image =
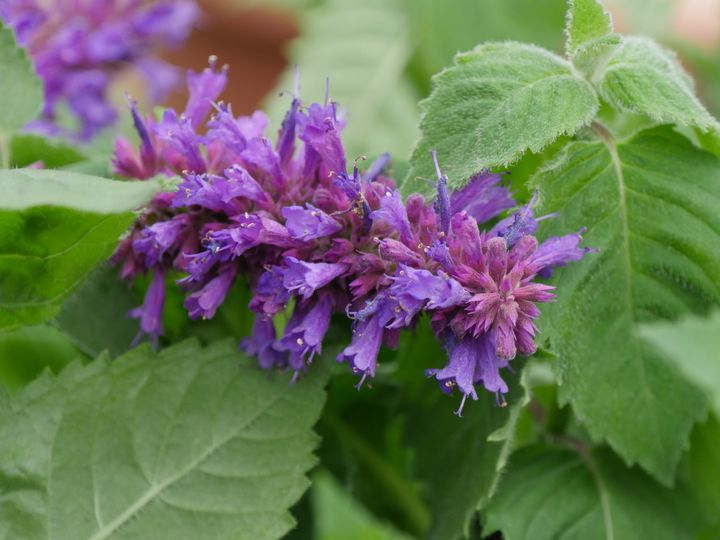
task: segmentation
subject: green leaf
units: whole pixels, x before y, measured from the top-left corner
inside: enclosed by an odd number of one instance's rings
[[[117,268],[102,264],[63,303],[52,324],[63,332],[77,348],[90,357],[94,357],[105,351],[113,358],[127,351],[139,331],[138,321],[129,317],[128,312],[140,303],[128,286],[120,281]],[[187,318],[187,312],[183,310],[181,314]]]
[[[426,390],[436,392],[430,402],[417,402],[408,421],[408,446],[415,451],[419,477],[425,485],[432,516],[431,526],[427,537],[431,540],[454,540],[468,535],[471,521],[476,512],[484,507],[493,495],[512,447],[515,424],[521,410],[528,402],[525,388],[518,375],[509,374],[504,377],[510,388],[507,407],[498,407],[494,395],[478,387],[479,400],[467,402],[461,419],[452,415],[452,409],[458,405],[456,394],[454,402],[436,388]],[[515,370],[521,370],[522,365],[514,365]]]
[[[309,485],[304,473],[316,462],[311,452],[318,441],[311,429],[323,405],[326,371],[319,365],[300,383],[291,386],[288,375],[270,378],[239,354],[235,342],[227,341],[202,349],[192,340],[154,354],[148,346],[136,349],[110,363],[101,358],[86,367],[72,366],[55,378],[46,375],[0,408],[0,535],[4,538],[42,539],[223,538],[258,540],[279,538],[293,526],[288,510]]]
[[[612,34],[613,28],[610,15],[599,0],[570,0],[566,30],[566,49],[570,57],[574,57],[580,50],[590,47]]]
[[[64,298],[78,286],[95,266],[111,254],[121,233],[132,223],[134,216],[133,210],[147,201],[160,188],[157,181],[135,182],[122,182],[59,171],[21,169],[0,171],[0,300],[0,328],[40,323],[54,316]]]
[[[23,133],[14,136],[10,141],[11,167],[25,167],[39,161],[48,169],[53,169],[75,164],[83,161],[87,158],[79,149],[60,139],[47,138],[39,135]]]
[[[329,473],[322,471],[313,476],[312,498],[315,527],[315,540],[410,540],[411,537],[378,520],[359,503],[349,496]]]
[[[47,367],[56,373],[72,361],[81,357],[81,353],[76,349],[67,337],[58,330],[49,326],[37,326],[20,328],[14,331],[6,332],[0,332],[0,387],[4,387],[12,392],[21,388],[36,378]]]
[[[615,50],[602,69],[595,73],[593,79],[601,96],[612,105],[624,111],[642,113],[661,123],[674,123],[678,125],[694,127],[704,132],[712,131],[717,136],[719,125],[695,96],[693,81],[680,65],[675,54],[649,39],[637,37],[626,37]]]
[[[715,311],[708,319],[696,317],[686,317],[675,323],[667,322],[660,322],[644,326],[640,330],[640,335],[653,345],[666,354],[689,380],[708,395],[716,413],[720,416],[720,312]]]
[[[708,304],[720,302],[720,160],[696,148],[668,127],[650,129],[617,144],[600,126],[601,140],[570,143],[556,160],[535,178],[541,201],[540,214],[559,211],[558,217],[543,223],[540,238],[576,231],[586,226],[585,244],[601,250],[557,273],[558,303],[544,307],[542,321],[558,361],[561,399],[570,403],[593,437],[606,439],[629,464],[637,462],[666,484],[672,482],[674,470],[687,441],[693,423],[706,415],[706,400],[655,350],[636,335],[638,325],[660,319],[671,319],[688,312],[706,312]]]
[[[43,101],[42,83],[36,75],[30,58],[26,50],[17,45],[13,31],[5,26],[0,21],[0,102],[2,106],[0,110],[0,134],[7,134],[18,130],[30,121],[36,118],[40,112]]]
[[[694,539],[697,526],[691,521],[692,512],[682,494],[663,488],[637,468],[628,469],[608,450],[582,451],[549,447],[531,447],[514,453],[499,491],[488,507],[485,532],[502,531],[505,540],[548,540],[558,538],[566,540],[673,540]]]
[[[300,37],[294,42],[290,52],[291,63],[299,66],[301,83],[301,96],[306,103],[324,100],[326,79],[329,79],[330,98],[347,110],[348,117],[343,139],[349,157],[374,156],[387,151],[402,159],[408,154],[414,141],[417,121],[417,96],[404,75],[405,68],[412,51],[403,4],[400,0],[369,0],[362,2],[351,0],[329,0],[322,5],[307,12],[300,20]],[[278,92],[290,92],[293,87],[293,70],[291,65],[285,73],[269,104],[270,116],[278,122],[289,108],[289,99],[277,99]],[[338,32],[344,37],[338,40]]]
[[[593,88],[575,72],[570,64],[558,56],[538,47],[511,42],[479,45],[474,51],[457,55],[454,65],[434,77],[434,91],[422,104],[424,114],[420,123],[421,135],[411,158],[411,169],[402,187],[405,194],[416,191],[430,195],[434,188],[427,181],[436,178],[430,152],[437,149],[441,166],[452,188],[459,188],[474,174],[485,168],[504,167],[516,161],[527,151],[538,152],[563,134],[570,134],[591,121],[598,109],[598,102]]]
[[[720,422],[716,416],[710,414],[708,420],[702,424],[698,424],[693,431],[690,441],[690,448],[683,460],[684,478],[686,484],[694,495],[698,506],[704,513],[707,524],[720,524],[720,516],[718,512],[720,505]]]

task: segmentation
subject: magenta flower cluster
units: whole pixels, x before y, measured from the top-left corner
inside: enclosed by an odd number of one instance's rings
[[[581,258],[589,249],[579,247],[580,234],[552,238],[538,244],[532,202],[484,231],[478,227],[517,205],[498,174],[479,173],[461,191],[448,192],[446,179],[437,167],[437,196],[432,203],[415,193],[404,201],[387,171],[391,159],[385,154],[361,173],[356,163],[349,172],[341,137],[343,122],[333,101],[302,106],[297,90],[274,143],[264,134],[269,120],[259,111],[248,117],[234,117],[229,105],[213,104],[226,82],[226,73],[213,65],[200,74],[189,73],[190,99],[182,115],[168,109],[159,121],[141,117],[132,103],[132,112],[141,143],[137,151],[125,139],[117,142],[115,164],[117,172],[131,178],[147,178],[158,174],[182,176],[177,192],[159,194],[114,255],[126,279],[149,271],[153,277],[143,305],[131,313],[154,340],[161,334],[165,274],[172,269],[185,275],[177,282],[187,293],[185,304],[191,318],[212,318],[239,275],[249,282],[253,293],[249,308],[256,314],[253,333],[240,345],[265,368],[289,369],[300,376],[321,350],[333,314],[352,318],[352,339],[337,358],[363,381],[375,375],[380,346],[396,347],[401,329],[413,329],[422,313],[426,313],[449,358],[446,367],[427,371],[447,393],[457,388],[462,395],[459,415],[467,397],[477,399],[475,384],[495,393],[500,404],[508,388],[500,373],[515,356],[534,353],[538,304],[553,300],[552,286],[535,281],[556,267]],[[273,317],[292,306],[292,312],[282,335],[276,335]],[[211,106],[213,115],[201,129]]]
[[[152,100],[159,102],[176,85],[178,77],[175,68],[150,54],[156,47],[177,45],[186,39],[199,16],[199,11],[194,0],[161,0],[150,2],[143,0],[1,0],[0,5],[0,21],[14,29],[19,43],[27,47],[37,72],[44,82],[45,101],[41,116],[28,127],[46,134],[88,140],[116,120],[116,110],[107,97],[108,87],[114,75],[129,66],[138,70],[149,82]],[[77,130],[59,125],[60,110],[65,105],[77,121]]]

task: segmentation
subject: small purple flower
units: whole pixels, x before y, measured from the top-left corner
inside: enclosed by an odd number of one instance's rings
[[[308,263],[289,256],[285,258],[286,268],[283,279],[283,284],[288,291],[295,291],[303,298],[307,299],[314,294],[315,291],[331,282],[347,271],[348,268],[346,264],[338,263]]]
[[[218,71],[216,70],[217,60],[216,56],[211,56],[209,62],[209,66],[199,73],[188,71],[187,76],[187,83],[189,94],[189,98],[185,110],[185,115],[188,119],[191,126],[195,129],[199,127],[212,107],[212,103],[216,100],[225,87],[227,82],[227,73],[228,69],[226,65]]]
[[[157,347],[159,336],[163,333],[162,316],[165,294],[164,275],[162,271],[157,269],[153,271],[152,281],[146,292],[143,305],[130,311],[129,316],[140,320],[140,332],[133,343],[137,343],[144,333],[149,336],[154,347]]]
[[[405,205],[398,190],[386,192],[380,201],[380,208],[371,213],[370,217],[374,221],[378,220],[386,224],[399,233],[400,240],[407,245],[413,245],[413,237]]]
[[[342,225],[331,216],[312,205],[307,203],[305,208],[298,206],[289,206],[282,209],[282,214],[286,221],[286,227],[291,236],[295,239],[307,241],[331,235],[342,229]]]
[[[228,292],[234,281],[236,272],[231,265],[220,270],[217,276],[209,281],[203,288],[187,297],[184,304],[189,313],[190,319],[195,319],[199,318],[208,319],[214,317],[216,310],[223,302]]]
[[[185,215],[179,215],[169,221],[161,221],[149,226],[141,231],[140,237],[133,241],[133,248],[136,253],[141,253],[145,255],[145,263],[148,268],[157,265],[163,255],[173,246],[177,243],[180,238],[181,232],[187,225],[187,220]]]
[[[252,331],[251,336],[240,341],[240,348],[245,351],[248,355],[256,357],[261,368],[268,369],[281,365],[286,361],[287,354],[276,350],[273,346],[275,342],[276,334],[272,319],[259,315],[255,318]]]
[[[504,211],[516,205],[508,188],[501,185],[502,175],[483,172],[472,177],[466,186],[452,193],[450,202],[452,215],[464,210],[479,223],[484,223],[494,218]]]
[[[598,251],[594,249],[586,247],[579,247],[584,229],[577,233],[549,238],[540,244],[532,257],[531,264],[534,270],[538,272],[541,277],[546,278],[551,278],[554,267],[560,267],[565,266],[570,262],[579,261],[588,253]]]
[[[333,311],[333,299],[330,293],[321,293],[316,300],[300,303],[296,307],[292,316],[285,329],[284,335],[275,345],[275,349],[288,353],[288,365],[298,373],[304,370],[306,363],[311,363],[314,357],[322,352],[322,341],[328,328]]]

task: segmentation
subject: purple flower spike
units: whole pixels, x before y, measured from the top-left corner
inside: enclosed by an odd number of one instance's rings
[[[309,263],[301,261],[293,257],[285,257],[285,261],[287,268],[284,273],[283,284],[288,291],[296,291],[302,298],[307,299],[314,294],[315,290],[320,288],[326,285],[347,271],[347,265],[340,263]]]
[[[140,320],[140,331],[133,343],[133,345],[138,343],[144,333],[149,336],[154,347],[157,348],[159,336],[163,334],[162,316],[165,294],[164,275],[162,271],[158,270],[154,270],[152,280],[146,292],[143,305],[130,311],[129,316]]]
[[[449,230],[451,214],[451,208],[450,197],[447,186],[447,177],[442,174],[438,161],[436,149],[431,152],[437,176],[437,194],[434,205],[434,209],[440,220],[441,230],[446,235]]]
[[[282,214],[286,221],[286,227],[292,238],[307,241],[331,235],[342,229],[342,225],[336,220],[321,210],[308,203],[305,208],[298,206],[290,206],[282,209]]]

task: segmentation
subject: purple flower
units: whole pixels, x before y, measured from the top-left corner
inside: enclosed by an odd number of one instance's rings
[[[133,241],[133,248],[136,253],[141,253],[145,255],[145,263],[148,268],[157,265],[163,255],[179,241],[181,232],[187,225],[187,220],[185,215],[180,215],[169,221],[161,221],[149,226],[141,231],[140,236]]]
[[[163,333],[162,317],[162,313],[165,295],[164,275],[162,271],[158,270],[154,270],[152,280],[146,292],[143,305],[130,311],[129,316],[140,320],[140,332],[135,339],[135,342],[139,341],[143,334],[150,336],[153,346],[157,348],[158,338]]]
[[[550,278],[552,275],[553,268],[558,267],[566,266],[567,263],[581,260],[585,254],[596,251],[595,249],[586,247],[579,247],[584,229],[581,229],[578,233],[549,238],[540,244],[534,254],[531,263],[534,269],[542,278]]]
[[[302,303],[297,306],[285,329],[284,335],[275,345],[276,350],[288,352],[288,365],[297,373],[304,370],[306,363],[311,363],[314,357],[322,352],[322,341],[328,328],[333,310],[333,299],[330,293],[324,293],[311,301]]]
[[[472,177],[466,186],[452,193],[450,202],[452,215],[464,210],[479,223],[484,223],[494,218],[504,211],[516,205],[508,188],[501,185],[502,175],[483,172]]]
[[[347,271],[347,265],[340,263],[309,263],[299,260],[294,257],[285,257],[286,268],[283,279],[283,284],[288,291],[295,291],[303,298],[307,299],[314,294],[316,290],[326,285]]]
[[[240,341],[240,348],[245,351],[248,355],[256,357],[261,368],[268,369],[281,365],[285,362],[287,354],[279,351],[274,348],[276,334],[272,319],[259,315],[255,319],[252,331],[251,336]]]
[[[380,201],[380,208],[369,215],[373,221],[378,220],[386,224],[399,233],[400,240],[407,245],[413,244],[413,237],[405,205],[398,190],[386,192]]]
[[[209,66],[199,73],[188,71],[187,76],[187,83],[189,94],[189,98],[185,110],[185,115],[189,120],[190,125],[195,129],[199,127],[207,115],[211,108],[213,103],[224,89],[227,82],[227,73],[228,69],[225,65],[220,71],[216,71],[217,59],[215,56],[211,56],[209,62]]]
[[[377,357],[387,325],[393,317],[392,307],[385,296],[379,296],[359,311],[353,314],[354,318],[352,341],[337,357],[338,362],[348,362],[353,373],[362,376],[356,388],[361,387],[367,377],[374,377],[377,363]]]
[[[342,229],[342,225],[332,217],[314,206],[308,203],[305,208],[298,206],[289,206],[282,209],[282,214],[286,221],[286,227],[291,236],[295,239],[307,241],[331,235]]]
[[[507,366],[507,360],[500,359],[495,353],[495,348],[490,334],[485,334],[479,340],[468,336],[456,342],[454,337],[449,337],[446,346],[449,358],[447,365],[441,369],[429,369],[424,373],[437,379],[443,392],[450,393],[456,386],[463,395],[461,403],[455,414],[460,417],[468,395],[474,400],[479,399],[473,384],[482,383],[487,390],[496,394],[499,403],[505,405],[502,395],[508,392],[508,387],[499,374],[500,369]]]
[[[41,116],[27,127],[53,135],[65,136],[87,141],[116,120],[115,110],[107,96],[110,83],[125,67],[135,65],[140,73],[148,74],[148,69],[155,66],[148,79],[155,97],[162,98],[161,91],[172,77],[169,66],[152,57],[151,53],[160,46],[177,45],[187,37],[200,12],[192,0],[165,0],[149,3],[135,1],[125,2],[92,1],[82,2],[59,1],[53,2],[39,2],[35,0],[3,0],[0,10],[0,17],[4,23],[14,29],[20,43],[28,48],[37,72],[44,82],[45,104]],[[57,120],[59,106],[66,104],[80,124],[76,130],[61,127]],[[151,84],[159,79],[163,82],[155,87]]]
[[[208,319],[214,317],[217,308],[221,305],[234,281],[236,272],[234,268],[232,266],[221,269],[216,277],[212,279],[201,289],[191,294],[185,301],[185,306],[189,313],[190,318],[195,319],[199,318]]]

